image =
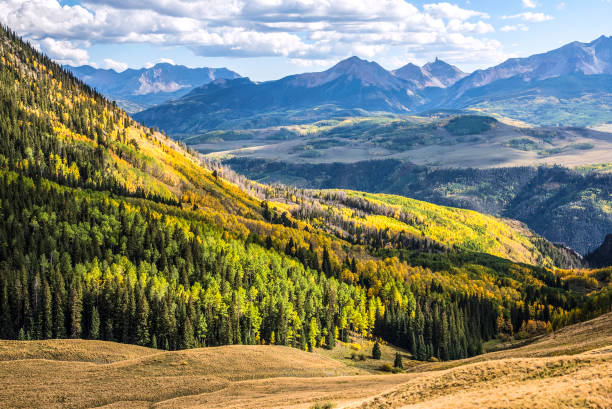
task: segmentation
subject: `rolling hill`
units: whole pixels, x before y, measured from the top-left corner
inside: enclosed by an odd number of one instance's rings
[[[607,314],[594,320],[568,327],[522,347],[487,353],[476,358],[456,362],[415,364],[406,359],[408,373],[392,375],[373,375],[319,355],[279,346],[232,346],[171,352],[165,352],[109,342],[69,340],[33,341],[0,341],[0,376],[5,386],[0,393],[0,400],[14,408],[37,407],[171,408],[176,407],[218,408],[230,406],[244,408],[311,408],[317,405],[333,404],[337,408],[403,407],[409,405],[428,407],[446,407],[450,401],[457,408],[502,406],[507,407],[549,407],[553,404],[565,407],[607,407],[610,403],[610,391],[612,328],[611,315]]]

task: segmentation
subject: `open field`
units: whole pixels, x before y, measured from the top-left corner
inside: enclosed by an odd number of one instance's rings
[[[402,374],[375,374],[375,366],[388,360],[393,352],[392,346],[383,348],[383,361],[367,360],[363,366],[346,364],[340,361],[350,349],[345,345],[334,351],[311,353],[279,346],[234,346],[167,352],[127,345],[97,341],[67,340],[32,341],[0,341],[0,408],[92,408],[310,408],[317,404],[333,403],[337,408],[462,407],[584,407],[603,408],[612,406],[612,312],[591,321],[563,329],[522,347],[499,351],[460,361],[419,364],[404,360],[408,371]],[[369,356],[369,344],[365,340],[361,352]]]
[[[374,159],[396,159],[420,165],[444,168],[468,167],[483,168],[517,166],[560,165],[571,167],[607,163],[612,156],[612,134],[608,133],[609,128],[586,129],[576,128],[531,128],[521,122],[513,122],[501,117],[489,128],[466,130],[462,128],[457,131],[449,128],[445,119],[407,117],[401,118],[348,118],[343,121],[326,121],[305,125],[234,131],[219,131],[186,139],[187,143],[210,158],[226,159],[233,157],[241,157],[304,163],[352,163]]]

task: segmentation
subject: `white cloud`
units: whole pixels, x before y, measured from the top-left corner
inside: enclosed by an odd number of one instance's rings
[[[564,2],[560,2],[562,3],[559,3],[556,7],[557,10],[562,11],[560,10],[565,10],[566,6],[566,3]]]
[[[430,4],[426,4],[423,6],[425,11],[433,16],[442,18],[451,19],[466,20],[472,18],[472,17],[489,18],[489,15],[486,13],[470,10],[460,8],[459,6],[444,2],[445,3]]]
[[[176,65],[175,61],[173,59],[169,58],[160,58],[153,62],[148,62],[144,64],[144,68],[151,68],[157,64],[160,63],[167,63],[172,65]]]
[[[126,63],[113,60],[109,58],[105,58],[104,61],[103,67],[108,69],[112,69],[116,71],[117,72],[121,72],[125,71],[128,67]]]
[[[89,55],[86,50],[78,48],[69,41],[58,41],[52,38],[47,37],[37,42],[37,44],[41,50],[60,63],[64,65],[71,65],[76,66],[86,64],[89,60]]]
[[[500,30],[503,32],[522,31],[529,31],[529,27],[523,24],[518,24],[516,25],[509,25],[503,26]]]
[[[521,19],[528,22],[534,22],[534,23],[547,21],[555,19],[551,16],[543,13],[523,12],[525,13],[520,13],[515,15],[505,16],[501,17],[504,19]]]
[[[451,20],[447,26],[449,31],[454,32],[474,33],[483,34],[490,33],[495,31],[492,25],[479,21],[475,23],[465,22],[458,20]]]
[[[457,41],[462,42],[461,51],[470,55],[472,50],[479,53],[480,62],[493,62],[501,53],[501,45],[481,36],[494,31],[493,26],[481,20],[489,19],[489,14],[474,10],[469,10],[447,2],[425,4],[421,9],[403,0],[183,0],[83,0],[83,5],[62,5],[56,0],[1,0],[0,5],[0,21],[8,25],[22,35],[34,41],[50,38],[76,46],[86,44],[115,44],[141,42],[165,46],[184,46],[205,57],[237,57],[282,56],[294,61],[303,60],[325,61],[355,54],[367,57],[383,55],[391,49],[422,49],[429,47],[452,53]]]
[[[522,0],[523,7],[528,8],[536,8],[537,5],[535,1],[533,0]]]

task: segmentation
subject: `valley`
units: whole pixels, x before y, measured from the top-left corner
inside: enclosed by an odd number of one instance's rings
[[[612,134],[581,128],[521,128],[509,125],[490,117],[466,114],[462,115],[449,115],[445,118],[433,117],[365,117],[343,118],[293,126],[211,132],[182,139],[185,143],[212,159],[250,158],[301,163],[350,163],[376,159],[395,159],[421,166],[436,168],[478,168],[556,165],[574,167],[607,163],[612,156]],[[453,124],[473,122],[465,129],[454,129]]]
[[[268,79],[295,64],[325,66],[340,53],[317,39],[337,22],[305,13],[315,2],[283,4],[167,2],[136,16],[139,3],[0,4],[0,376],[1,408],[345,408],[604,408],[612,406],[612,120],[608,106],[612,73],[612,37],[569,43],[554,50],[507,61],[470,73],[433,56],[390,70],[342,50],[343,59],[326,69]],[[399,19],[365,13],[347,29],[365,39],[381,34],[374,27],[400,27],[411,35],[410,25],[437,24],[445,34],[434,42],[465,41],[464,32],[494,33],[492,16],[447,3],[417,6],[403,1],[382,5],[402,13]],[[69,13],[88,29],[63,28],[72,37],[60,40],[24,30],[26,18],[39,8],[47,10],[42,29]],[[252,80],[226,68],[207,68],[240,60],[240,71],[263,72],[249,63],[265,59],[267,81]],[[514,15],[499,14],[495,19],[554,21],[553,17],[530,11]],[[503,26],[500,36],[529,35],[527,26]],[[197,69],[161,56],[167,53],[207,64]],[[317,4],[317,12],[349,13],[343,5]],[[115,21],[111,43],[101,29],[111,16]],[[107,58],[120,48],[131,64]],[[416,47],[386,62],[423,54]],[[219,31],[217,12],[233,24]],[[148,36],[132,32],[151,25]],[[4,21],[19,22],[17,33]],[[542,5],[524,1],[529,11]],[[452,60],[467,52],[457,47]]]

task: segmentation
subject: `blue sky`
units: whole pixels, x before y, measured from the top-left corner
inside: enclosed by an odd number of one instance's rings
[[[40,0],[1,0],[0,5],[0,21],[9,26],[59,62],[76,65],[86,64],[119,70],[150,65],[159,61],[169,61],[190,66],[227,67],[255,80],[266,80],[301,72],[322,70],[351,55],[377,61],[386,68],[395,69],[409,62],[421,64],[438,57],[469,71],[494,65],[510,57],[520,57],[550,50],[572,41],[588,42],[602,35],[612,35],[612,0],[470,0],[442,2],[391,0]]]

